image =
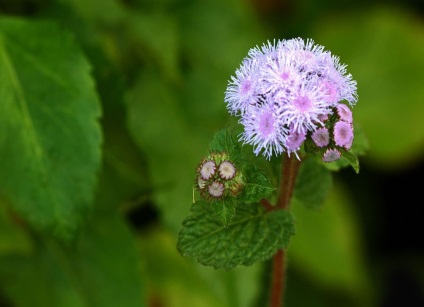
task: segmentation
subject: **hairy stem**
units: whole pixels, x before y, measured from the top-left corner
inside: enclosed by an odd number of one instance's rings
[[[291,157],[284,155],[283,157],[280,184],[280,192],[276,206],[276,209],[288,210],[290,201],[293,191],[300,163],[293,155]],[[283,307],[284,298],[286,266],[286,255],[284,250],[278,250],[273,259],[273,267],[271,287],[270,306],[273,307]]]

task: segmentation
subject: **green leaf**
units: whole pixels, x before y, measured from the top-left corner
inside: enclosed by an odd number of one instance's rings
[[[90,74],[90,66],[69,33],[57,27],[53,22],[27,21],[11,18],[1,18],[0,24],[0,194],[22,215],[37,229],[61,239],[68,239],[72,238],[92,206],[93,192],[96,182],[96,175],[100,162],[101,154],[100,149],[101,133],[98,121],[101,112],[99,103]]]
[[[210,151],[227,152],[230,156],[233,161],[237,161],[240,160],[241,148],[240,144],[236,141],[227,128],[223,128],[218,131],[214,136],[209,145]]]
[[[0,202],[0,256],[12,254],[25,254],[29,253],[32,249],[32,243],[25,231],[24,226],[20,220],[6,206],[6,205]]]
[[[223,226],[220,220],[216,217],[210,204],[205,202],[198,202],[192,206],[192,214],[183,221],[183,227],[179,234],[177,247],[181,255],[195,257],[201,264],[218,268],[229,270],[239,265],[250,265],[271,258],[278,249],[284,248],[289,244],[290,238],[295,233],[292,217],[288,211],[278,210],[266,212],[257,204],[250,205],[246,204],[238,204],[235,216],[228,226]]]
[[[332,177],[330,171],[323,165],[314,158],[307,158],[301,163],[293,194],[293,198],[308,208],[313,209],[319,208],[325,200],[332,185]]]
[[[357,157],[349,151],[343,149],[341,150],[342,156],[342,158],[346,159],[346,160],[352,167],[355,171],[357,173],[359,173],[359,161]]]

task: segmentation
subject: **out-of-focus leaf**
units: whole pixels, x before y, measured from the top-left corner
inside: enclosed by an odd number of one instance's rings
[[[200,263],[217,268],[222,268],[229,270],[239,265],[251,265],[259,261],[267,260],[273,256],[278,249],[284,248],[288,245],[290,238],[294,233],[293,221],[289,212],[284,210],[277,210],[265,212],[259,204],[238,204],[235,216],[228,225],[223,226],[220,220],[215,215],[210,203],[198,202],[192,205],[192,214],[183,221],[183,227],[179,234],[177,247],[181,255],[195,257]]]
[[[288,251],[291,265],[314,281],[325,287],[337,289],[356,297],[362,298],[365,302],[370,299],[371,287],[370,282],[367,278],[360,240],[360,234],[354,213],[349,207],[353,205],[340,185],[335,185],[323,206],[318,210],[309,210],[295,199],[291,204],[296,223],[296,235],[292,239]]]
[[[24,230],[24,227],[18,219],[18,217],[14,217],[12,212],[9,211],[5,204],[0,202],[0,257],[3,255],[13,254],[28,253],[32,250],[32,243],[27,235]]]
[[[58,306],[87,307],[114,307],[118,306],[139,307],[145,306],[137,256],[134,243],[126,227],[119,218],[115,216],[107,219],[98,219],[89,225],[83,232],[73,248],[64,247],[53,241],[49,240],[40,242],[33,254],[22,256],[15,255],[0,257],[0,285],[5,295],[18,306],[25,307],[54,307]]]
[[[181,23],[181,46],[186,64],[187,70],[184,76],[184,92],[182,92],[183,100],[187,102],[184,106],[191,117],[192,122],[201,128],[215,129],[222,128],[223,118],[228,115],[224,101],[224,95],[228,81],[240,64],[250,48],[263,43],[263,39],[257,18],[249,9],[245,2],[241,0],[224,1],[194,2],[179,12]]]
[[[178,67],[180,54],[179,41],[178,24],[174,17],[174,15],[161,13],[153,13],[145,14],[138,13],[129,15],[130,24],[129,24],[131,36],[135,41],[140,52],[145,56],[145,52],[149,54],[149,57],[145,60],[153,59],[162,70],[164,75],[175,81],[179,78],[179,71]]]
[[[208,307],[220,306],[225,307],[243,307],[250,306],[258,293],[259,287],[257,282],[260,272],[261,264],[245,267],[235,268],[229,272],[200,265],[191,258],[182,257],[175,248],[175,238],[169,233],[160,229],[152,229],[151,231],[141,234],[139,240],[140,256],[145,264],[145,274],[147,281],[147,289],[150,300],[164,306],[181,307],[191,306]]]
[[[317,209],[323,204],[327,196],[332,185],[332,178],[329,170],[328,170],[320,163],[311,157],[303,161],[300,167],[293,194],[293,198],[298,202],[310,209]]]
[[[122,4],[119,0],[93,0],[89,1],[79,0],[58,0],[58,2],[68,5],[74,9],[77,13],[87,21],[94,24],[109,25],[107,26],[115,25],[124,19],[126,14],[124,8]]]
[[[360,124],[371,145],[364,161],[369,161],[375,166],[380,165],[384,167],[398,167],[406,164],[422,155],[424,146],[424,122],[421,117],[424,112],[424,105],[421,100],[424,95],[423,79],[424,75],[424,62],[422,58],[424,51],[424,27],[420,21],[419,17],[410,12],[406,12],[399,8],[376,7],[376,8],[350,14],[336,14],[317,20],[316,24],[312,27],[315,40],[340,57],[342,62],[348,64],[347,69],[358,83],[359,101],[353,109],[354,120]]]
[[[180,104],[172,90],[153,73],[146,73],[140,79],[136,86],[127,96],[128,118],[128,127],[136,143],[146,158],[149,175],[152,181],[153,197],[154,202],[161,209],[163,220],[166,226],[177,232],[184,217],[188,212],[188,205],[192,200],[192,188],[195,176],[196,165],[199,161],[202,154],[207,154],[208,142],[212,136],[203,139],[199,137],[194,127],[190,127],[181,111]]]
[[[101,112],[93,81],[90,76],[90,66],[69,33],[57,27],[54,23],[48,22],[25,21],[11,18],[1,18],[0,23],[0,145],[0,194],[36,228],[61,239],[71,239],[91,207],[96,177],[101,155],[100,150],[101,135],[98,119]]]

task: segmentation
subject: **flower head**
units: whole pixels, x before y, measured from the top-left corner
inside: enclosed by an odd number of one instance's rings
[[[236,172],[235,166],[229,161],[223,161],[219,166],[219,174],[221,178],[227,180],[231,179],[235,176]]]
[[[349,107],[344,104],[341,103],[337,105],[337,113],[340,119],[346,122],[351,123],[352,123],[353,119],[351,109],[350,111]]]
[[[285,147],[289,155],[292,152],[296,152],[300,147],[302,145],[306,138],[306,133],[302,131],[297,131],[295,130],[293,125],[292,125],[289,133],[285,143]]]
[[[216,165],[212,160],[208,160],[210,161],[206,161],[200,165],[200,174],[202,179],[205,180],[209,179],[215,173]]]
[[[312,138],[315,144],[319,147],[324,147],[328,145],[329,143],[329,132],[327,128],[323,127],[316,130],[312,133]]]
[[[219,198],[223,196],[224,192],[224,185],[221,183],[217,181],[213,181],[208,187],[208,189],[209,195],[213,197],[214,198]]]
[[[274,154],[280,154],[284,150],[283,148],[287,132],[279,120],[273,105],[269,103],[265,103],[264,105],[254,107],[241,118],[241,122],[245,128],[241,136],[240,140],[246,143],[254,146],[254,153],[257,155],[264,149],[263,155],[269,158]]]
[[[353,135],[353,130],[351,124],[343,121],[338,121],[334,126],[334,140],[336,144],[337,145],[345,148],[348,149],[351,147],[353,141],[354,133]]]
[[[260,47],[252,48],[229,82],[225,95],[225,100],[227,108],[232,115],[240,116],[240,123],[245,127],[240,139],[245,143],[253,145],[255,155],[261,153],[268,158],[286,151],[289,153],[298,151],[309,131],[313,132],[324,126],[324,121],[336,110],[342,120],[349,122],[349,108],[338,102],[345,100],[352,106],[357,102],[356,83],[346,71],[346,65],[340,63],[338,58],[310,39],[293,38],[295,39],[268,42]]]
[[[324,153],[322,157],[322,161],[325,162],[332,162],[338,160],[341,156],[341,152],[336,149],[328,148]]]

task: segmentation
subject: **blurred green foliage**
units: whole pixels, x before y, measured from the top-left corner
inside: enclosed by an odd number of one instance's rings
[[[310,0],[281,2],[273,1],[115,0],[90,1],[74,0],[2,0],[0,8],[0,306],[42,307],[59,306],[241,306],[263,306],[266,292],[266,263],[224,271],[202,266],[178,253],[176,246],[178,232],[192,202],[192,187],[196,165],[207,151],[209,142],[216,131],[226,125],[229,118],[223,100],[227,82],[249,49],[270,40],[300,36],[313,39],[341,58],[358,83],[359,102],[353,111],[355,120],[368,138],[370,149],[360,162],[373,168],[391,170],[414,164],[424,152],[423,85],[424,24],[413,11],[398,7],[374,6],[359,2],[353,8],[328,0],[321,6]],[[355,202],[342,183],[330,184],[328,178],[321,178],[328,189],[326,203],[312,211],[300,204],[308,198],[295,197],[292,205],[297,231],[289,248],[289,277],[287,287],[287,306],[377,306],[380,293],[365,254],[361,225],[355,210]]]

